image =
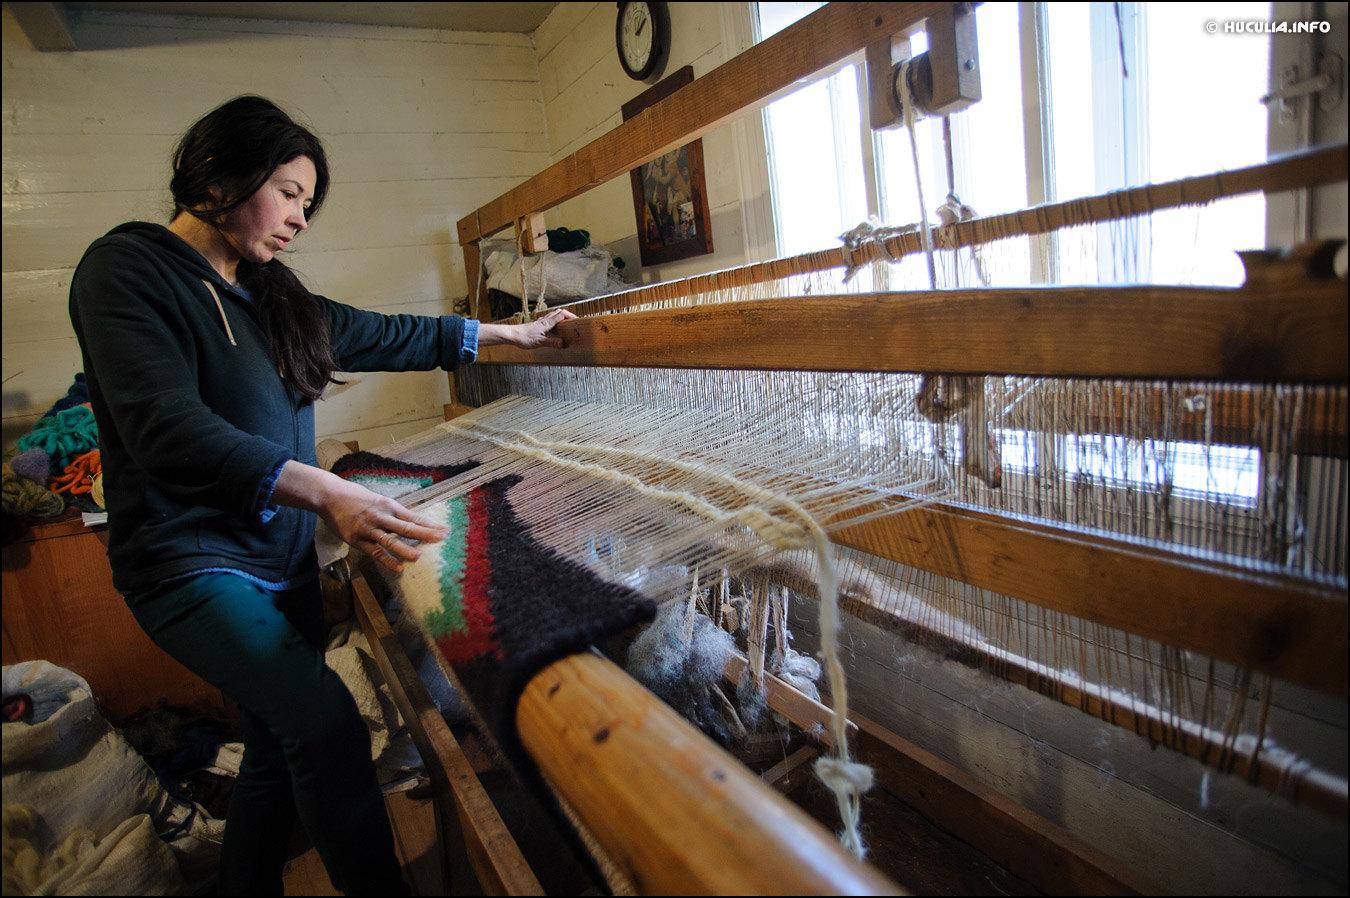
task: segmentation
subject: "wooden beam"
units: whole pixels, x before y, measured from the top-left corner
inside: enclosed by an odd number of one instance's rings
[[[1267,411],[1257,407],[1250,386],[1212,386],[1191,397],[1185,408],[1161,386],[1151,389],[1141,401],[1137,390],[1128,391],[1118,384],[1102,383],[1097,409],[1087,409],[1074,422],[1076,433],[1127,434],[1132,438],[1191,442],[1220,445],[1260,447],[1268,427],[1260,418]],[[1346,423],[1350,423],[1350,393],[1330,390],[1316,395],[1304,404],[1289,437],[1288,451],[1297,454],[1345,459],[1350,452]]]
[[[1345,143],[1299,150],[1248,168],[1196,176],[1002,214],[959,223],[942,232],[944,249],[979,245],[1012,236],[1042,234],[1070,226],[1105,222],[1167,209],[1201,205],[1223,198],[1261,192],[1268,194],[1344,182],[1347,178],[1347,147]],[[773,281],[792,276],[868,263],[882,256],[877,243],[870,242],[853,249],[840,246],[645,286],[566,304],[577,315],[621,311],[695,295]],[[881,240],[886,258],[896,259],[924,251],[921,234],[913,231]],[[471,227],[460,236],[475,233]]]
[[[460,241],[473,232],[481,239],[512,225],[519,217],[548,209],[700,137],[729,120],[751,112],[818,71],[883,38],[915,26],[952,4],[936,2],[884,3],[871,2],[829,4],[714,69],[665,100],[653,106],[462,219],[459,224]]]
[[[1312,766],[1300,759],[1282,758],[1279,754],[1253,750],[1252,745],[1235,743],[1229,734],[1185,719],[1176,713],[1119,694],[1115,689],[1085,682],[1056,667],[1036,663],[1013,653],[970,644],[943,634],[925,631],[924,625],[856,601],[848,603],[847,611],[877,627],[899,633],[911,641],[920,641],[1010,683],[1017,684],[1094,717],[1146,737],[1152,743],[1196,759],[1207,766],[1239,778],[1300,805],[1316,808],[1336,819],[1345,820],[1350,801],[1345,777]]]
[[[859,760],[873,766],[879,785],[941,827],[948,830],[1045,893],[1069,895],[1167,894],[1164,888],[1102,852],[933,755],[900,738],[855,712],[849,716],[861,729],[857,742]]]
[[[542,213],[533,213],[520,217],[516,222],[516,245],[524,253],[534,254],[545,251],[549,248],[546,223]]]
[[[36,50],[41,52],[58,51],[72,51],[77,49],[69,19],[63,8],[64,4],[51,2],[6,2],[5,6],[10,9],[17,22]]]
[[[1267,573],[1051,525],[968,508],[929,506],[851,526],[830,526],[830,536],[835,542],[946,577],[1187,650],[1240,665],[1342,697],[1347,696],[1347,602],[1344,588],[1272,572]]]
[[[397,708],[406,723],[436,791],[437,827],[442,846],[447,881],[454,894],[544,895],[543,889],[437,708],[386,619],[366,579],[358,573],[352,580],[356,614]]]
[[[550,783],[577,814],[608,855],[643,894],[689,895],[704,894],[905,894],[895,883],[849,854],[830,833],[598,653],[574,655],[551,664],[532,679],[519,700],[516,721],[522,743]]]
[[[781,714],[813,738],[830,747],[834,747],[833,723],[835,716],[833,710],[818,700],[812,698],[776,676],[766,673],[764,679],[766,704],[771,709]],[[725,680],[734,685],[739,683],[750,663],[741,653],[731,655],[723,674]],[[857,730],[850,721],[845,721],[845,733],[850,736]]]
[[[770,299],[574,319],[557,325],[566,348],[525,350],[507,346],[486,347],[479,353],[478,363],[777,370],[874,371],[1272,382],[1347,383],[1346,332],[1350,327],[1344,279],[1301,284],[1298,290],[1262,284],[1235,289],[1131,286],[928,291]]]

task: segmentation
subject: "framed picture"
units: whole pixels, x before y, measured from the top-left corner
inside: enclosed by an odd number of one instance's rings
[[[642,165],[631,173],[640,254],[643,266],[659,264],[713,252],[701,138]],[[622,106],[623,120],[628,120],[694,80],[692,66],[686,66]]]

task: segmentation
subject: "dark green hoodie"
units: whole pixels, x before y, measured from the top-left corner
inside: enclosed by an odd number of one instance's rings
[[[114,584],[121,593],[140,592],[169,578],[208,568],[228,568],[275,583],[298,583],[317,574],[313,514],[269,502],[276,477],[286,460],[315,464],[314,405],[281,380],[252,302],[225,282],[197,251],[161,225],[133,222],[115,228],[88,248],[76,270],[71,284],[70,315],[80,346],[99,437]],[[454,369],[462,361],[472,361],[478,323],[451,316],[381,315],[317,297],[325,309],[340,372]]]

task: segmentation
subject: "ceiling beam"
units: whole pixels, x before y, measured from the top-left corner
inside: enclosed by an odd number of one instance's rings
[[[4,5],[9,7],[16,20],[34,47],[40,51],[71,51],[77,49],[67,13],[60,2],[8,2]]]

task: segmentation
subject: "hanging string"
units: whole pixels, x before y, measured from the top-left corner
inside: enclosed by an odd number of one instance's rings
[[[923,246],[927,261],[930,288],[936,290],[937,284],[932,235],[927,213],[925,195],[921,174],[915,127],[915,101],[909,79],[912,60],[906,60],[900,64],[896,83],[903,86],[905,95],[902,99],[902,104],[905,124],[910,140],[920,214],[920,223]]]
[[[546,302],[547,275],[546,264],[548,253],[547,249],[533,257],[538,259],[537,265],[540,276],[540,289],[535,301],[533,312],[531,311],[527,285],[526,268],[525,232],[523,230],[516,236],[516,248],[520,266],[521,322],[528,322],[541,315],[549,309]]]

